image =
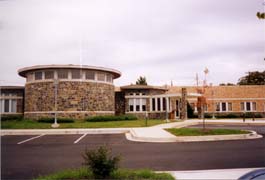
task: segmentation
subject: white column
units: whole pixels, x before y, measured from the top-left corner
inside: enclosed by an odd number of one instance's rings
[[[140,112],[142,112],[142,98],[139,99],[140,103]]]
[[[134,98],[133,101],[133,112],[137,111],[136,110],[136,98]]]
[[[149,104],[150,108],[149,106],[150,110],[151,113],[152,109],[152,97],[150,97],[149,101],[150,99],[149,103],[150,102]]]

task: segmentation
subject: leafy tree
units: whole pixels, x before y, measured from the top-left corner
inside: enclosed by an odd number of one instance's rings
[[[219,84],[219,86],[234,86],[236,84],[230,83],[223,83]]]
[[[252,71],[254,72],[248,72],[246,76],[244,76],[239,79],[237,84],[240,85],[265,85],[265,71],[261,72],[257,71]]]
[[[140,76],[137,80],[136,83],[138,85],[147,85],[147,82],[145,77]]]
[[[111,154],[111,150],[104,146],[100,146],[99,149],[95,150],[86,150],[84,154],[83,153],[83,157],[85,161],[84,165],[87,165],[89,170],[91,170],[93,174],[96,179],[102,179],[109,178],[111,173],[112,173],[119,168],[118,167],[120,160],[120,156],[112,156]]]
[[[256,16],[260,19],[265,19],[265,13],[263,13],[257,12]]]

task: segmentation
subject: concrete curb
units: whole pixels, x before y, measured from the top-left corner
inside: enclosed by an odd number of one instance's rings
[[[233,140],[240,140],[253,139],[262,138],[263,136],[258,134],[254,131],[250,131],[251,133],[246,134],[228,135],[218,135],[200,136],[184,136],[176,137],[178,136],[173,137],[163,138],[145,137],[139,137],[132,129],[131,131],[125,134],[127,139],[131,141],[142,142],[164,143],[175,142],[193,142],[210,141],[214,141]]]
[[[84,133],[91,134],[122,134],[126,133],[130,131],[130,128],[107,128],[100,128],[96,129],[96,128],[94,129],[39,129],[33,130],[19,129],[21,130],[15,129],[1,130],[1,136],[6,135],[37,135],[41,134],[52,135],[73,134],[86,134]]]

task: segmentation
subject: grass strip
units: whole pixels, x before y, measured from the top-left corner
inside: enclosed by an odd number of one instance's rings
[[[240,134],[246,134],[250,132],[248,131],[233,129],[206,129],[204,130],[200,128],[178,128],[180,129],[174,128],[169,128],[171,129],[166,129],[167,131],[176,136],[197,136],[214,135],[223,135]]]
[[[59,128],[112,128],[133,127],[146,127],[145,120],[121,120],[119,121],[99,122],[98,122],[76,121],[71,123],[58,123],[60,124]],[[41,123],[35,120],[29,120],[23,119],[25,120],[15,120],[5,121],[1,122],[1,129],[51,129],[51,123]],[[147,120],[147,126],[151,126],[161,124],[166,122],[163,120]]]
[[[140,179],[151,180],[157,180],[161,179],[166,180],[174,180],[174,177],[168,173],[155,173],[154,171],[146,169],[135,170],[123,169],[119,169],[116,171],[114,171],[108,179],[122,180],[125,179],[136,180]],[[75,180],[82,179],[94,179],[92,172],[86,168],[82,167],[84,168],[75,169],[71,169],[62,171],[52,174],[45,176],[40,176],[35,180],[52,180],[71,179],[77,179]]]

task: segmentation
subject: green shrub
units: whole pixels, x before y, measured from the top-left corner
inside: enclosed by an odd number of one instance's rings
[[[1,117],[1,121],[14,120],[22,120],[23,119],[23,115],[2,115]]]
[[[188,118],[194,118],[194,111],[190,104],[191,103],[187,103],[187,112]]]
[[[38,119],[38,122],[43,123],[54,123],[54,118],[47,117],[43,117],[43,118]],[[68,118],[57,118],[57,122],[60,123],[73,123],[74,121],[74,119]]]
[[[99,122],[114,121],[129,120],[137,120],[137,117],[132,115],[123,115],[117,116],[111,115],[108,115],[104,116],[95,116],[86,118],[85,120],[89,122]]]
[[[216,118],[220,118],[218,119],[223,118],[240,118],[240,114],[236,114],[231,113],[227,114],[220,114],[216,115]]]
[[[111,173],[112,173],[119,168],[118,167],[120,160],[120,156],[112,156],[111,154],[111,150],[104,146],[99,147],[99,149],[95,150],[86,150],[83,156],[85,162],[84,165],[88,166],[88,170],[91,170],[95,178],[98,179],[110,178]]]

